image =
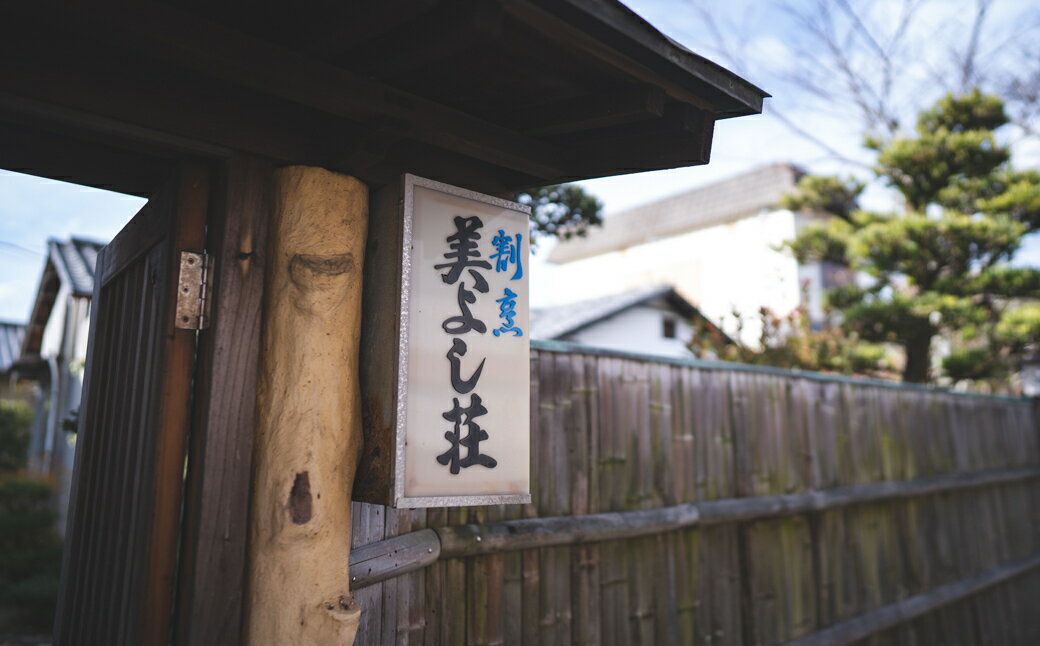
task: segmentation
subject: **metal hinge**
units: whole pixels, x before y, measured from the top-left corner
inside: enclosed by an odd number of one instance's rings
[[[175,327],[182,329],[197,330],[205,329],[209,324],[211,299],[209,283],[211,264],[210,256],[203,252],[194,252],[182,251],[181,255],[177,298]]]

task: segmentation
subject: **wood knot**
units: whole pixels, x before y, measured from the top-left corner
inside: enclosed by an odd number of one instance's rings
[[[295,475],[294,481],[290,492],[288,505],[291,519],[294,524],[301,525],[308,523],[312,517],[312,499],[309,480],[309,475],[306,471]]]
[[[294,254],[289,261],[289,280],[294,289],[293,304],[301,311],[314,314],[325,313],[344,302],[350,290],[350,285],[359,279],[355,259],[352,254]]]
[[[354,610],[357,606],[357,604],[353,597],[344,595],[340,595],[336,601],[328,602],[325,605],[326,610],[333,611],[344,611],[348,612]]]
[[[290,261],[290,273],[295,283],[303,283],[311,281],[318,277],[336,276],[350,272],[354,266],[353,254],[341,254],[320,255],[306,254],[295,254]]]

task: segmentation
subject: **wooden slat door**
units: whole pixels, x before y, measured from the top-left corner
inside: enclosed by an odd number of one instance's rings
[[[70,514],[55,628],[56,644],[165,644],[170,640],[187,441],[191,419],[192,372],[195,358],[196,332],[175,327],[176,298],[181,250],[200,251],[204,242],[210,179],[206,166],[185,163],[99,255],[92,306],[90,336],[78,436]]]

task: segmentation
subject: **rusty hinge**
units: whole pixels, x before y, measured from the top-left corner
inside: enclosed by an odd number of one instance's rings
[[[175,327],[183,329],[198,330],[205,329],[209,324],[211,300],[209,284],[211,264],[210,256],[203,252],[195,252],[181,251]]]

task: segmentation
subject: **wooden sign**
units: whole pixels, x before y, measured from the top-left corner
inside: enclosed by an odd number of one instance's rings
[[[366,258],[361,366],[366,442],[355,484],[355,499],[400,507],[456,506],[529,502],[529,271],[528,206],[406,174],[398,185],[382,190],[374,196]]]

